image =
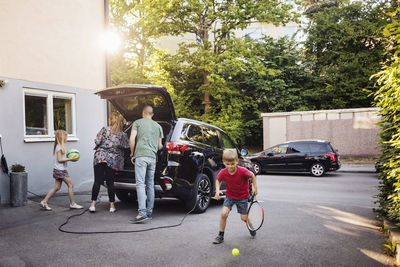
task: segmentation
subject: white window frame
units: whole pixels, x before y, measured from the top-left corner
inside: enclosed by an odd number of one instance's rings
[[[54,129],[53,102],[53,98],[56,97],[66,99],[71,99],[72,134],[68,134],[68,141],[75,141],[79,140],[76,135],[76,122],[75,93],[68,93],[38,89],[28,88],[23,88],[23,118],[24,140],[26,142],[44,142],[49,141],[53,142],[55,140],[54,135]],[[42,97],[46,98],[47,112],[47,123],[48,135],[27,135],[26,132],[25,104],[25,95]]]

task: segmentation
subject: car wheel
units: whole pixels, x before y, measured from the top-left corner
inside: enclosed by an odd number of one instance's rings
[[[324,175],[325,173],[325,166],[323,164],[319,163],[315,163],[311,165],[310,172],[313,176],[318,177],[320,177]]]
[[[194,213],[201,213],[205,212],[207,208],[208,208],[211,201],[211,191],[212,187],[210,181],[210,180],[207,175],[203,174],[200,174],[196,180],[196,184],[194,188],[193,187],[192,198],[185,202],[185,207],[187,211],[193,210]]]
[[[120,201],[130,203],[135,202],[137,198],[135,193],[133,193],[129,191],[124,190],[120,190],[116,189],[115,191],[116,195]]]
[[[255,162],[253,162],[253,167],[254,173],[255,175],[259,175],[261,172],[261,165],[259,163]]]

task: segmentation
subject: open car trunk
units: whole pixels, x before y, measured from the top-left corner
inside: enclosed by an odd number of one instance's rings
[[[139,85],[134,84],[128,85],[107,88],[96,92],[102,99],[106,99],[112,103],[113,105],[121,114],[125,118],[127,122],[124,127],[124,131],[129,137],[131,132],[132,125],[135,120],[142,118],[142,111],[145,105],[152,105],[154,112],[153,120],[160,124],[163,130],[164,137],[163,142],[164,149],[158,152],[157,164],[155,176],[155,184],[159,184],[159,178],[162,171],[165,167],[167,163],[167,156],[165,152],[166,143],[176,120],[176,116],[171,98],[167,91],[164,87],[151,85]],[[127,182],[133,184],[135,184],[134,168],[130,160],[130,151],[128,148],[125,152],[124,170],[120,171],[116,173],[116,182]]]

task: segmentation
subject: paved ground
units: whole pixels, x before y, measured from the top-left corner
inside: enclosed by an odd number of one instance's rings
[[[341,168],[337,171],[340,172],[349,172],[366,173],[374,173],[376,172],[375,167],[373,164],[342,164]]]
[[[31,198],[27,206],[13,208],[3,205],[0,210],[0,266],[176,266],[390,266],[394,260],[383,253],[384,236],[379,230],[378,222],[374,220],[373,203],[378,183],[375,172],[349,172],[343,171],[330,174],[322,178],[315,178],[305,175],[258,175],[258,181],[260,194],[258,199],[262,200],[266,213],[266,221],[253,240],[234,209],[228,220],[225,243],[218,245],[210,244],[217,233],[221,203],[213,203],[206,213],[187,216],[182,226],[138,233],[100,234],[91,235],[62,233],[57,229],[69,216],[80,212],[67,209],[67,197],[59,194],[50,201],[54,210],[50,212],[41,211],[37,202],[40,198]],[[117,213],[111,215],[107,210],[107,198],[103,192],[102,200],[95,214],[85,213],[81,216],[72,218],[64,229],[75,231],[118,231],[144,230],[149,228],[177,224],[184,218],[183,206],[179,201],[172,199],[156,200],[154,218],[151,222],[141,225],[130,225],[127,220],[136,214],[137,204],[131,205],[117,202]],[[76,194],[77,201],[88,208],[91,197],[87,194]],[[238,257],[231,256],[231,250],[236,247],[241,251]]]

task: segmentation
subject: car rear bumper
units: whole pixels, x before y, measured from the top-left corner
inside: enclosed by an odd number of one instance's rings
[[[335,171],[339,169],[340,169],[341,165],[341,163],[339,162],[334,162],[332,163],[331,163],[329,168],[327,169],[330,171]]]

